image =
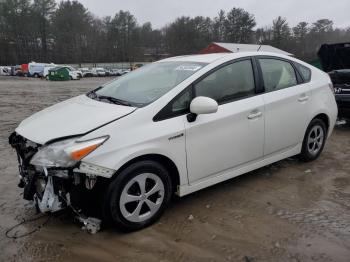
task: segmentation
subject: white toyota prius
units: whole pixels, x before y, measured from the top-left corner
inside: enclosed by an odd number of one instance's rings
[[[295,58],[271,53],[255,52],[242,52],[231,54],[212,54],[174,57],[147,65],[90,92],[54,105],[25,119],[10,137],[9,142],[16,150],[19,162],[20,181],[19,186],[24,188],[24,199],[35,201],[37,208],[42,212],[53,212],[71,206],[92,216],[99,216],[123,229],[136,230],[150,225],[160,217],[173,195],[183,196],[280,160],[297,155],[304,161],[315,160],[320,154],[335,125],[337,109],[330,78],[327,74]]]

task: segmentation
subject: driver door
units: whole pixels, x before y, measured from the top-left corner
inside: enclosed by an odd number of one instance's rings
[[[244,164],[258,159],[263,157],[264,137],[264,103],[262,95],[256,95],[254,72],[251,59],[243,59],[224,66],[209,74],[193,85],[194,96],[204,96],[212,98],[218,102],[219,106],[217,113],[205,115],[198,115],[194,122],[188,122],[184,115],[186,138],[187,165],[189,180],[190,183],[195,182],[230,171]]]

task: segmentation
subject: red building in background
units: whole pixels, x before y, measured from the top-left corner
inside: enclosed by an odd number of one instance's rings
[[[223,43],[213,42],[207,47],[203,49],[199,52],[200,54],[221,53],[231,53],[253,51],[269,52],[287,55],[292,56],[293,55],[289,53],[280,49],[267,45],[242,44],[228,43]]]

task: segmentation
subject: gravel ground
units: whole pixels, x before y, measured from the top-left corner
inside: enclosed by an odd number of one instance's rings
[[[70,217],[63,214],[53,217],[44,216],[34,221],[23,224],[10,233],[22,234],[30,232],[43,225],[39,230],[26,237],[15,239],[6,237],[5,232],[12,226],[22,221],[37,216],[31,204],[22,199],[21,191],[17,186],[17,163],[15,153],[9,146],[7,140],[9,135],[22,120],[33,113],[52,104],[92,89],[109,80],[108,78],[94,78],[65,82],[50,82],[42,80],[21,78],[0,77],[0,160],[0,170],[1,174],[0,189],[0,261],[168,261],[349,261],[350,255],[350,125],[337,126],[320,158],[312,163],[302,163],[294,159],[288,159],[193,194],[180,199],[175,199],[158,223],[144,230],[128,234],[122,234],[110,228],[93,235],[86,234]]]

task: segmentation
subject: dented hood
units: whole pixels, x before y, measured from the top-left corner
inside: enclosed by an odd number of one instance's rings
[[[110,122],[111,122],[129,114],[136,110],[136,108],[97,101],[90,98],[85,95],[81,95],[67,100],[47,108],[39,112],[34,114],[23,121],[21,123],[16,130],[17,133],[26,138],[38,144],[44,144],[50,140],[62,137],[84,134]]]

